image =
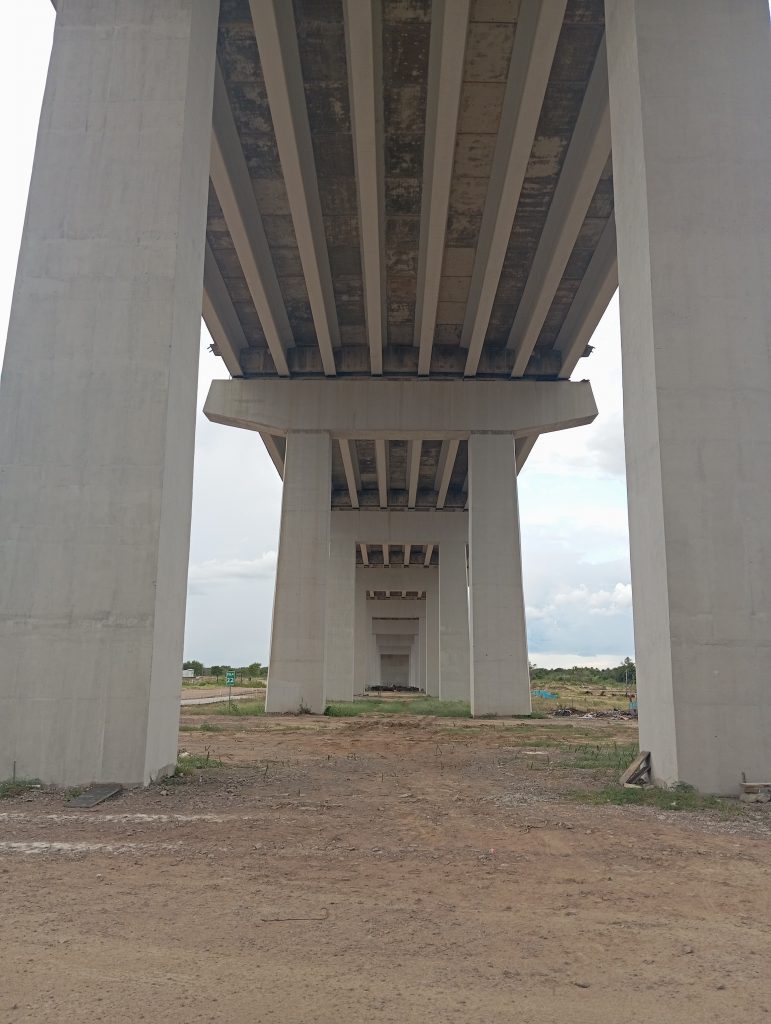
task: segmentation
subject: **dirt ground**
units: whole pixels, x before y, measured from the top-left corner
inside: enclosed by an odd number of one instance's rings
[[[430,719],[201,718],[182,718],[187,729],[207,721],[223,732],[182,731],[180,749],[224,761],[181,780],[125,794],[89,812],[68,809],[61,794],[38,791],[0,802],[0,1022],[236,1022],[321,1024],[485,1022],[603,1024],[771,1021],[771,814],[766,810],[691,813],[580,803],[569,794],[601,786],[592,769],[576,767],[570,745],[635,741],[634,727],[624,722],[551,721],[503,724]]]

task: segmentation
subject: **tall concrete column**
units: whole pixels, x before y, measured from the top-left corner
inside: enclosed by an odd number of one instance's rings
[[[325,432],[291,433],[287,436],[279,542],[266,705],[268,712],[294,712],[302,707],[320,715],[325,710],[324,675],[326,640],[327,579],[329,567],[331,492],[331,437]]]
[[[471,434],[468,447],[469,475],[469,537],[471,664],[471,706],[473,715],[529,714],[531,710],[529,672],[523,594],[517,486],[512,437],[505,435]]]
[[[355,547],[345,534],[333,529],[330,541],[327,587],[325,664],[324,671],[324,692],[326,700],[352,701],[354,692],[355,629],[356,567]]]
[[[682,781],[709,792],[736,792],[742,770],[752,779],[771,773],[771,293],[768,276],[771,259],[771,168],[769,21],[767,0],[606,0],[609,74],[620,286],[626,450],[641,746],[651,751],[654,775],[662,782]]]
[[[116,0],[109,4],[64,0],[59,7],[35,156],[0,392],[0,778],[12,773],[66,786],[108,780],[143,784],[175,765],[189,539],[201,300],[218,2]]]
[[[426,622],[425,613],[419,617],[419,629],[417,641],[418,657],[418,680],[417,684],[421,691],[426,691]]]
[[[442,542],[439,552],[439,646],[440,668],[439,692],[441,699],[469,701],[470,697],[470,674],[469,627],[465,527],[462,535],[456,540]]]
[[[355,598],[355,639],[354,662],[354,687],[355,693],[363,693],[369,680],[370,650],[369,621],[366,592],[357,586]]]
[[[373,630],[373,616],[370,608],[368,616],[369,669],[369,676],[368,683],[371,685],[380,685],[382,682],[382,665],[376,637]],[[375,603],[370,600],[370,604]]]
[[[427,569],[430,578],[426,585],[426,692],[428,696],[438,697],[440,692],[440,669],[439,616],[438,584],[436,580],[436,574]]]

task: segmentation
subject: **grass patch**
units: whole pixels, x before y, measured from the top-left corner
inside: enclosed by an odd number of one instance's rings
[[[223,726],[206,722],[199,725],[180,725],[179,730],[181,732],[194,732],[217,733],[226,731],[224,726]]]
[[[717,811],[727,817],[733,817],[741,814],[743,809],[738,802],[714,796],[700,794],[688,785],[679,784],[671,789],[655,787],[647,787],[643,789],[627,789],[615,783],[595,792],[571,794],[572,798],[580,802],[598,805],[603,804],[611,804],[621,806],[645,806],[667,811]]]
[[[363,699],[351,702],[332,702],[327,707],[324,714],[330,717],[355,717],[368,714],[405,715],[409,716],[426,715],[448,718],[471,718],[470,705],[461,701],[444,701],[434,698],[417,698],[409,700],[389,700]]]
[[[192,715],[200,715],[204,716],[215,715],[253,716],[265,714],[264,702],[260,700],[245,700],[201,705],[191,705],[183,707],[182,712],[185,716]],[[221,728],[214,726],[215,731]],[[188,729],[199,728],[192,726]]]
[[[582,744],[573,748],[575,768],[611,773],[619,776],[631,763],[639,753],[638,744],[621,744],[613,743]]]
[[[180,752],[173,774],[158,781],[162,785],[178,783],[193,775],[198,771],[213,768],[223,767],[223,761],[212,758],[208,750],[203,754],[188,754],[184,756]]]
[[[0,799],[11,798],[19,796],[32,789],[40,788],[40,780],[34,779],[17,778],[15,779],[8,779],[0,781]]]

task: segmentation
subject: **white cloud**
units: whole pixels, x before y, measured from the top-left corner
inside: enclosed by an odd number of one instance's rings
[[[190,565],[188,576],[188,589],[190,594],[200,595],[206,593],[210,585],[230,582],[238,580],[275,579],[277,552],[273,550],[265,552],[253,560],[234,558],[224,560],[210,559],[200,563]]]
[[[586,609],[589,614],[602,615],[613,615],[626,612],[632,606],[632,596],[631,583],[616,583],[612,590],[603,589],[592,591],[585,585],[565,591],[558,592],[555,596],[552,608],[556,609],[568,605]]]

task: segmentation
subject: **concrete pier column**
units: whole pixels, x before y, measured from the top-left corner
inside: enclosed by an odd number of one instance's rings
[[[60,3],[41,117],[0,391],[0,779],[13,773],[67,786],[108,780],[142,785],[175,765],[189,539],[199,339],[218,1],[115,0],[108,4],[70,0]]]
[[[270,712],[294,712],[303,707],[319,715],[325,710],[324,677],[327,618],[326,614],[330,543],[331,477],[331,437],[325,432],[290,433],[287,437],[270,658],[265,709]]]
[[[370,607],[368,615],[369,669],[369,674],[368,683],[371,685],[380,685],[382,682],[382,665],[376,637],[373,630],[373,612],[371,606],[375,604],[374,600],[369,600]]]
[[[324,694],[327,701],[352,701],[354,693],[354,679],[356,600],[356,567],[355,546],[345,534],[333,529],[330,541],[327,587],[325,664],[324,673]]]
[[[369,622],[366,591],[357,586],[355,600],[355,613],[354,688],[354,693],[363,693],[369,680],[370,649]]]
[[[605,0],[620,287],[626,453],[641,747],[651,750],[654,776],[663,783],[682,781],[708,792],[736,793],[743,770],[751,780],[771,774],[771,293],[771,191],[767,182],[771,160],[771,66],[767,0]]]
[[[426,620],[425,613],[419,617],[419,629],[417,641],[418,659],[418,676],[417,685],[422,691],[426,691]]]
[[[442,700],[459,700],[468,701],[470,697],[470,674],[469,627],[465,523],[463,535],[454,540],[441,542],[439,553],[439,651],[440,665],[439,694]]]
[[[438,697],[440,692],[439,617],[438,583],[435,571],[427,570],[426,597],[426,692],[428,696]]]
[[[468,447],[469,475],[469,552],[471,660],[471,706],[473,715],[529,714],[531,710],[529,672],[523,595],[519,521],[513,438],[507,435],[471,434]]]

